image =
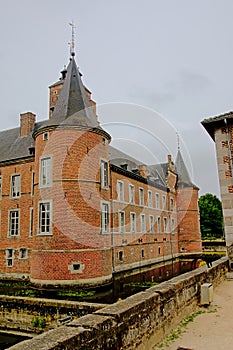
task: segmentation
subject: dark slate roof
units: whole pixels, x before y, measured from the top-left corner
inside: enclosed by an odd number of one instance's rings
[[[49,126],[70,125],[74,126],[78,126],[86,128],[97,128],[102,130],[98,123],[97,119],[92,108],[89,100],[86,94],[84,86],[82,82],[79,70],[73,56],[67,68],[67,74],[56,104],[51,118],[43,123],[41,127],[42,128]]]
[[[139,174],[135,171],[137,170],[139,165],[142,165],[142,162],[115,148],[111,146],[109,146],[110,152],[110,163],[118,167],[118,168],[122,168],[126,163],[127,165],[127,171],[130,172],[134,172],[135,174]],[[166,177],[168,165],[167,163],[163,163],[165,164],[147,165],[148,180],[149,180],[156,185],[162,186],[166,186]]]
[[[168,169],[168,163],[159,163],[161,164],[150,165],[146,168],[148,168],[149,178],[153,179],[156,183],[160,183],[164,186],[166,186],[166,180]]]
[[[209,134],[213,140],[215,140],[214,135],[216,126],[217,127],[221,127],[225,125],[225,121],[229,119],[233,119],[233,111],[231,111],[217,116],[204,119],[201,123],[206,130]]]
[[[50,84],[49,88],[54,87],[56,86],[64,83],[64,79],[61,79],[59,80],[51,85]]]
[[[186,186],[189,187],[189,186],[194,187],[196,187],[192,182],[190,178],[190,176],[185,164],[182,156],[180,150],[178,150],[178,151],[175,163],[175,167],[178,177],[178,183],[177,181],[178,187]]]
[[[29,148],[34,146],[34,140],[31,135],[27,136],[24,136],[20,137],[20,128],[15,128],[13,129],[7,130],[0,132],[0,162],[28,157],[30,156],[29,149]]]
[[[134,169],[138,168],[139,164],[141,164],[139,161],[125,153],[111,146],[109,146],[110,156],[110,160],[111,164],[113,164],[119,167],[120,167],[124,164],[127,164],[128,166],[128,170],[131,171]]]

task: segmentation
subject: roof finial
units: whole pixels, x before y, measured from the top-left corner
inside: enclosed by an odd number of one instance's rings
[[[75,43],[75,31],[74,33],[75,25],[73,19],[72,22],[69,23],[70,27],[71,25],[72,31],[72,36],[70,44],[69,42],[70,48],[70,53],[71,57],[74,57],[75,55],[75,49],[74,51]]]
[[[178,152],[180,149],[180,140],[179,133],[180,132],[176,131],[177,139],[177,146]]]

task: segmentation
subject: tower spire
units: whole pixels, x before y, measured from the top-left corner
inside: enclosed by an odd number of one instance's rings
[[[73,19],[72,22],[69,23],[69,24],[71,27],[72,32],[71,41],[69,44],[70,46],[70,53],[71,57],[74,57],[75,55],[75,25]]]
[[[180,149],[180,138],[179,133],[180,132],[176,131],[177,141],[177,146],[178,152]]]

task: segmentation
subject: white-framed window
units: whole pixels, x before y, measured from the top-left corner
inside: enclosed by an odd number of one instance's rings
[[[134,233],[135,231],[136,233],[136,214],[135,212],[131,212],[130,215],[130,232]]]
[[[9,217],[8,232],[10,237],[16,237],[20,235],[20,214],[19,209],[15,209],[13,210],[9,210]]]
[[[35,195],[34,194],[34,189],[35,177],[35,173],[36,172],[32,171],[31,180],[31,196]]]
[[[140,218],[141,230],[142,233],[146,232],[146,225],[145,218],[145,214],[140,214]]]
[[[19,259],[27,259],[28,257],[28,249],[26,248],[20,248],[19,251]]]
[[[117,184],[117,197],[118,201],[124,201],[124,185],[123,181],[119,181],[118,179]]]
[[[165,217],[163,218],[164,232],[168,232],[168,227],[167,218]]]
[[[118,226],[119,232],[124,232],[125,228],[125,212],[123,211],[119,211],[118,214]]]
[[[100,165],[100,174],[101,180],[100,178],[101,184],[101,188],[108,188],[109,183],[108,180],[108,162],[104,160],[101,160]]]
[[[134,185],[130,184],[129,185],[129,203],[134,203],[135,201],[135,190]]]
[[[144,205],[144,189],[143,188],[139,188],[139,205]]]
[[[170,211],[173,211],[174,209],[174,202],[173,198],[170,198]]]
[[[148,190],[148,207],[152,207],[152,191],[150,190]]]
[[[175,219],[173,218],[171,218],[171,233],[173,233],[174,235],[175,231],[174,233],[175,227]]]
[[[163,195],[162,198],[162,208],[163,210],[166,209],[166,195]]]
[[[52,158],[49,156],[47,156],[40,159],[40,187],[48,187],[52,185]]]
[[[154,232],[154,217],[155,216],[151,215],[149,217],[149,228],[150,232]]]
[[[21,178],[20,174],[16,174],[11,176],[11,198],[19,198],[20,196],[21,179]]]
[[[0,176],[0,199],[2,199],[2,176]]]
[[[14,249],[10,248],[8,248],[8,250],[7,248],[5,252],[6,256],[6,266],[8,267],[12,267],[14,264]]]
[[[101,203],[101,229],[102,233],[106,233],[109,232],[109,204],[107,203]]]
[[[32,237],[33,233],[33,207],[30,207],[30,211],[29,226],[29,237]]]
[[[44,202],[39,202],[39,206],[38,211],[39,211],[38,215],[39,219],[38,226],[38,234],[46,235],[47,234],[52,234],[52,206],[51,201],[42,201]]]
[[[155,196],[155,208],[158,209],[160,208],[160,198],[159,193],[156,193]]]
[[[157,218],[157,232],[160,233],[161,231],[161,219],[159,215]]]

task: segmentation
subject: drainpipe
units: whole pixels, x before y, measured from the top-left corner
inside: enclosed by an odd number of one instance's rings
[[[111,207],[110,205],[111,215],[111,242],[112,260],[112,272],[113,290],[113,302],[115,298],[114,285],[114,276],[115,268],[114,251],[114,211],[113,198],[113,194],[112,173],[111,169],[109,166],[110,172],[110,199]]]

